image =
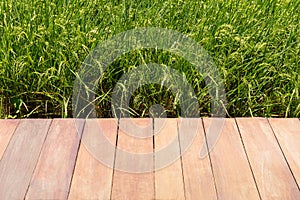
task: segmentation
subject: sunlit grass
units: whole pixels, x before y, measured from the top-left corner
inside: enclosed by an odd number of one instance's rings
[[[274,0],[266,1],[262,0],[258,1],[231,0],[227,1],[177,1],[173,0],[163,1],[113,1],[55,0],[21,1],[8,0],[0,2],[0,118],[29,117],[72,117],[72,88],[75,77],[74,73],[78,70],[85,58],[98,43],[118,33],[137,27],[162,27],[176,30],[194,39],[206,49],[214,60],[224,80],[228,103],[227,110],[230,116],[267,116],[300,117],[300,102],[299,98],[300,78],[300,37],[300,2],[296,0],[284,1]],[[147,49],[129,53],[115,61],[108,69],[98,89],[99,100],[98,105],[98,115],[104,117],[111,117],[111,90],[123,73],[127,72],[132,68],[146,62],[153,62],[167,65],[186,74],[187,78],[193,86],[198,99],[201,114],[209,116],[209,97],[202,79],[187,61],[171,53]],[[134,117],[143,117],[148,116],[148,110],[153,104],[162,103],[170,117],[180,115],[179,106],[174,100],[175,94],[171,94],[167,88],[162,88],[155,85],[149,85],[139,89],[132,100],[131,112]]]

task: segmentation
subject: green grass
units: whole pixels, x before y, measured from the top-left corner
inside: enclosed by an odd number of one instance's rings
[[[98,43],[118,33],[137,27],[161,27],[176,30],[191,37],[206,49],[214,60],[224,80],[228,104],[227,111],[229,116],[247,116],[300,117],[300,101],[299,97],[300,81],[300,1],[296,0],[285,1],[269,0],[248,1],[244,0],[194,1],[179,1],[175,0],[161,1],[146,1],[68,0],[51,0],[23,1],[7,0],[0,3],[0,118],[39,117],[72,117],[72,88],[75,77],[74,72],[78,71],[85,58]],[[149,49],[143,49],[131,52],[121,57],[110,66],[98,88],[98,115],[102,117],[111,117],[110,104],[111,90],[123,73],[141,64],[152,62],[168,65],[185,74],[187,78],[194,88],[200,107],[201,115],[210,115],[209,97],[202,78],[187,61],[171,53]],[[172,94],[168,89],[152,84],[138,88],[131,102],[131,112],[134,117],[145,117],[149,116],[148,108],[152,105],[162,102],[168,116],[180,116],[179,105],[175,100],[176,94]]]

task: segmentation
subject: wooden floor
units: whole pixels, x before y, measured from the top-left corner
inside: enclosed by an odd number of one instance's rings
[[[208,128],[212,122],[211,118],[198,119],[200,128],[192,144],[185,153],[171,164],[159,170],[142,173],[127,173],[104,165],[94,156],[89,153],[102,148],[98,141],[90,141],[89,148],[80,139],[80,134],[84,137],[92,133],[93,127],[82,121],[75,126],[74,119],[55,119],[51,120],[39,119],[9,120],[0,120],[0,200],[29,199],[134,199],[182,199],[211,200],[215,199],[234,200],[268,199],[273,200],[300,200],[300,119],[241,118],[225,119],[225,124],[217,143],[208,156],[200,159],[199,154],[203,144],[209,146],[209,142],[206,142]],[[89,120],[95,122],[102,127],[109,141],[123,151],[138,153],[152,153],[166,147],[171,140],[175,141],[173,151],[168,153],[172,154],[181,152],[182,143],[180,134],[189,134],[189,128],[179,129],[179,119],[167,119],[162,127],[160,119],[132,119],[135,124],[149,124],[142,132],[152,137],[136,138],[123,132],[121,128],[126,126],[126,119],[117,120],[113,119]],[[105,161],[107,165],[115,166],[120,163],[120,167],[128,165],[135,167],[143,163],[126,162],[117,151],[106,149],[108,153]],[[153,169],[158,161],[154,153],[153,160]]]

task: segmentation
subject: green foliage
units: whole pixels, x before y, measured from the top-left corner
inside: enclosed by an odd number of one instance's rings
[[[214,60],[224,80],[228,103],[227,109],[230,116],[267,116],[300,117],[300,102],[299,98],[300,78],[300,64],[299,60],[300,50],[300,15],[300,2],[296,0],[279,1],[275,0],[267,1],[263,0],[251,1],[242,0],[186,1],[171,0],[161,1],[138,1],[134,0],[118,1],[96,0],[53,0],[21,1],[7,0],[0,3],[0,117],[4,118],[25,117],[71,117],[72,113],[71,103],[72,87],[75,77],[73,72],[77,71],[85,58],[98,43],[118,33],[137,27],[162,27],[176,30],[194,39],[206,49]],[[110,111],[111,89],[123,73],[144,62],[154,62],[163,64],[173,67],[186,75],[188,79],[193,86],[198,99],[202,115],[209,115],[209,98],[202,79],[185,60],[167,52],[146,49],[135,51],[125,55],[114,62],[106,72],[104,80],[100,83],[98,91],[98,115],[104,117],[111,117]],[[162,103],[170,116],[179,116],[178,106],[174,99],[177,94],[171,94],[167,88],[162,88],[155,85],[149,85],[138,89],[131,102],[132,114],[136,117],[148,116],[148,110],[153,104]]]

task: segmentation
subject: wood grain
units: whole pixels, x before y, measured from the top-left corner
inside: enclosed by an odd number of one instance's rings
[[[77,132],[75,125],[74,119],[54,119],[50,127],[49,131],[33,176],[25,199],[66,199],[69,191],[70,182],[72,176],[79,144],[80,136],[82,128],[78,130],[79,134]]]
[[[299,188],[300,185],[300,123],[298,119],[296,118],[291,119],[287,118],[270,118],[269,121],[275,134],[288,162],[297,181],[298,185]]]
[[[182,159],[184,180],[185,186],[186,195],[186,199],[190,200],[199,199],[212,200],[216,200],[217,196],[212,171],[210,164],[210,161],[208,156],[200,160],[200,151],[203,146],[207,149],[204,135],[204,131],[201,119],[183,119],[187,122],[184,122],[179,130],[180,142],[181,146],[186,140],[184,134],[192,135],[195,130],[197,131],[197,134],[193,140],[191,138],[192,143],[184,153]]]
[[[0,123],[0,161],[6,148],[17,126],[19,122],[19,120],[8,119],[6,120],[1,120]]]
[[[117,122],[113,119],[88,119],[85,124],[84,132],[83,134],[74,174],[73,177],[69,197],[68,199],[72,200],[83,199],[110,199],[111,189],[112,183],[113,165],[114,161],[115,149],[111,149],[106,147],[105,139],[107,139],[113,146],[116,144],[117,128]],[[103,165],[103,161],[102,157],[97,156],[103,153],[106,155],[107,159]],[[101,133],[107,138],[98,138]]]
[[[51,120],[29,119],[31,120],[23,119],[20,123],[15,131],[7,148],[2,158],[0,165],[0,178],[1,182],[0,187],[0,199],[3,200],[19,199],[23,199],[25,195],[27,189],[35,167],[47,133]]]
[[[211,123],[212,118],[203,119],[205,131],[201,123],[202,119],[187,119],[189,123],[184,124],[182,119],[155,119],[152,125],[152,119],[121,119],[119,125],[115,119],[92,119],[86,120],[83,137],[79,148],[79,139],[82,132],[84,122],[79,122],[79,135],[72,119],[56,119],[52,120],[42,119],[0,120],[0,181],[0,199],[69,199],[73,200],[82,199],[224,199],[248,199],[279,200],[300,199],[299,181],[300,175],[300,119],[239,118],[235,119],[226,119],[224,128],[216,145],[212,150],[209,156],[199,159],[200,152],[205,139],[205,132]],[[195,138],[184,138],[192,134],[195,124],[199,126],[198,133]],[[189,140],[194,141],[180,158]],[[133,173],[142,169],[147,169],[145,173]],[[207,141],[209,146],[213,146],[213,142]],[[129,127],[129,120],[135,123]],[[125,172],[131,169],[131,173]],[[116,152],[116,142],[118,148]]]
[[[255,200],[259,199],[259,194],[256,187],[254,179],[252,175],[250,167],[247,161],[247,159],[239,134],[236,124],[234,119],[224,119],[225,123],[220,136],[216,144],[210,153],[213,170],[214,175],[218,194],[218,199],[225,199],[237,200],[244,199]],[[208,134],[208,127],[212,124],[212,120],[221,120],[219,119],[203,118],[206,134]],[[210,141],[208,141],[208,145],[211,146]]]
[[[177,119],[160,119],[158,118],[154,120],[155,146],[155,166],[158,171],[155,171],[155,199],[185,199],[183,178],[181,160],[178,156],[180,155],[180,150],[177,126]],[[168,165],[161,165],[167,160],[173,161],[173,163]],[[155,124],[162,124],[161,121],[165,121],[164,125],[159,131],[159,127]],[[171,146],[171,148],[166,150],[166,148]],[[159,153],[162,149],[163,153]]]
[[[249,159],[262,199],[271,200],[291,200],[300,199],[300,193],[297,187],[296,183],[286,162],[283,156],[279,146],[268,122],[266,118],[237,118],[237,121],[244,144],[249,157]]]
[[[114,177],[113,175],[112,199],[138,199],[154,199],[154,184],[153,161],[153,136],[146,138],[136,138],[127,134],[134,133],[137,135],[152,135],[153,130],[152,119],[124,119],[120,119],[120,127],[124,128],[119,129],[118,136],[118,141],[117,145],[119,150],[117,150],[116,155]],[[127,127],[130,129],[126,129],[126,124],[128,124],[131,120],[136,124],[136,126],[144,124],[149,125],[147,129],[143,132],[139,132],[131,127]],[[148,166],[147,169],[151,168],[149,172],[137,173],[127,172],[123,170],[127,168],[137,172],[142,172],[141,169],[146,166]],[[147,159],[143,160],[142,157],[136,157],[136,155],[142,153],[150,153],[152,156]],[[120,151],[120,149],[127,152],[131,153],[132,157],[125,156],[124,152]]]

